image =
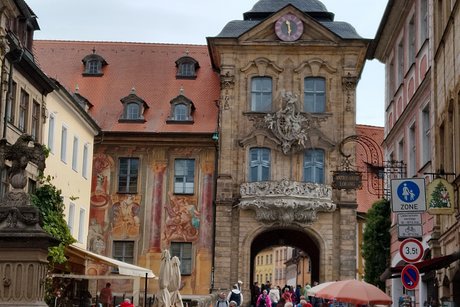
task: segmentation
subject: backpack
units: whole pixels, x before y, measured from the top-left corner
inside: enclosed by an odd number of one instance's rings
[[[230,301],[235,301],[237,304],[237,306],[240,306],[241,300],[241,298],[240,293],[236,293],[232,291],[231,294],[229,302]]]

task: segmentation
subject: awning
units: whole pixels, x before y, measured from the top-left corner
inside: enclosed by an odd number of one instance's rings
[[[118,274],[128,276],[147,277],[152,278],[156,277],[154,273],[150,269],[138,266],[121,261],[108,257],[100,255],[78,247],[70,244],[67,248],[69,252],[73,253],[78,254],[84,258],[97,262],[100,262],[112,267],[118,269]]]
[[[453,253],[448,255],[425,260],[412,264],[416,266],[420,273],[427,273],[431,271],[440,269],[449,266],[453,262],[460,259],[460,251]],[[384,273],[380,276],[380,280],[384,281],[384,280],[392,278],[398,278],[401,276],[401,272],[405,265],[387,268]]]

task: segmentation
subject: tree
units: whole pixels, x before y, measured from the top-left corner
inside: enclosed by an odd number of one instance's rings
[[[385,283],[380,280],[380,276],[386,269],[389,263],[390,255],[391,233],[390,235],[391,220],[390,215],[391,213],[389,201],[383,199],[374,203],[371,209],[368,211],[362,249],[363,256],[365,260],[365,281],[375,285],[384,291],[385,287]]]
[[[61,195],[61,190],[56,188],[51,182],[51,178],[49,176],[45,178],[41,178],[40,185],[31,196],[31,202],[39,208],[41,221],[43,230],[60,242],[58,246],[52,247],[49,248],[49,258],[51,269],[56,264],[61,264],[66,262],[67,260],[64,254],[65,247],[77,241],[72,236],[64,218],[64,209],[65,207]]]

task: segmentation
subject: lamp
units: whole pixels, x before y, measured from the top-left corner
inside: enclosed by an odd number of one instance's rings
[[[212,140],[214,141],[218,141],[219,139],[219,133],[218,132],[214,132],[212,136]]]

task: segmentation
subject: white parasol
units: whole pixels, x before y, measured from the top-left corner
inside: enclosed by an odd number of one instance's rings
[[[159,284],[159,290],[156,296],[154,306],[157,307],[170,307],[171,305],[170,292],[169,294],[168,287],[170,282],[171,274],[171,262],[169,250],[163,250],[160,261]]]
[[[168,288],[171,294],[171,306],[174,307],[183,307],[183,304],[181,295],[179,291],[181,284],[180,259],[176,256],[174,256],[171,261],[171,275],[170,282]]]

